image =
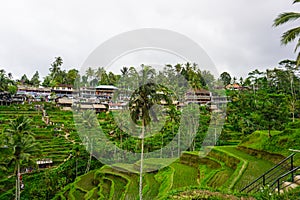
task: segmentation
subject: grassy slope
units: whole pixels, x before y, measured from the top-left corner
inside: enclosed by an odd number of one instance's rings
[[[246,169],[235,186],[234,189],[240,189],[244,186],[249,183],[256,178],[272,167],[274,164],[269,161],[263,160],[264,159],[259,159],[244,152],[238,150],[234,147],[230,146],[226,146],[222,147],[217,147],[223,150],[233,154],[247,161],[248,163],[248,165]]]
[[[245,138],[239,146],[245,147],[253,149],[265,151],[267,152],[280,154],[284,156],[289,156],[292,152],[288,150],[291,149],[298,149],[299,151],[300,145],[300,128],[296,129],[287,129],[283,131],[273,131],[271,132],[272,136],[270,139],[268,136],[268,131],[257,131]],[[300,165],[300,154],[299,152],[296,156],[295,163],[296,165]]]
[[[174,162],[174,163],[170,165],[175,171],[174,173],[173,180],[173,185],[172,189],[176,189],[181,187],[185,187],[191,185],[199,185],[198,180],[197,182],[198,174],[198,169],[190,166],[184,165],[178,162]]]

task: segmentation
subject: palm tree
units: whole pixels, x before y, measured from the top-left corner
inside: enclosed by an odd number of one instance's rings
[[[140,136],[141,142],[141,151],[140,170],[140,174],[139,195],[142,200],[142,185],[143,167],[144,147],[145,127],[151,123],[152,119],[157,121],[157,115],[149,109],[156,104],[159,104],[163,100],[169,103],[170,101],[167,94],[168,93],[167,89],[160,85],[150,81],[148,81],[153,79],[155,75],[155,70],[149,66],[142,65],[142,70],[139,77],[139,83],[140,87],[132,93],[129,104],[129,108],[132,120],[137,124],[140,120],[142,124],[142,131]]]
[[[177,64],[173,67],[175,68],[177,74],[181,74],[180,73],[182,69],[182,65],[181,64]]]
[[[88,79],[93,79],[93,78],[95,74],[94,70],[90,67],[86,70],[86,75]]]
[[[124,66],[121,70],[120,70],[123,76],[124,76],[128,75],[129,71],[129,68]]]
[[[300,46],[300,37],[299,39],[300,31],[300,26],[298,26],[296,27],[291,29],[283,33],[282,37],[281,38],[281,43],[284,45],[288,45],[286,44],[293,42],[297,37],[298,39],[298,41],[294,51],[296,53],[298,49]],[[278,16],[274,21],[273,26],[277,27],[288,22],[294,21],[298,19],[300,19],[300,13],[298,12],[286,12],[278,15]],[[297,59],[296,58],[297,64],[298,67],[300,64],[300,52],[298,52]],[[293,3],[293,4],[298,3],[300,2],[300,0],[294,0]]]
[[[7,78],[4,70],[1,70],[0,73],[0,91],[6,91],[7,89],[8,79]]]
[[[55,57],[55,61],[52,63],[50,68],[49,69],[51,73],[50,74],[51,82],[50,80],[50,85],[54,86],[55,85],[57,84],[57,80],[56,80],[58,76],[61,72],[61,68],[60,67],[63,63],[63,61],[61,57]]]
[[[60,67],[63,63],[62,58],[60,57],[55,57],[55,61],[52,63],[50,69],[52,79],[53,78],[55,78],[58,72],[61,70]]]
[[[95,73],[95,77],[96,76],[98,80],[101,80],[103,74],[106,73],[104,68],[102,67],[98,67]]]
[[[9,86],[14,85],[15,85],[15,83],[12,79],[12,77],[11,73],[8,73],[8,77],[6,74],[5,70],[1,69],[0,72],[0,91],[8,91],[9,87]]]
[[[26,163],[32,163],[34,154],[36,156],[39,151],[39,147],[35,140],[34,135],[31,131],[31,121],[28,117],[20,116],[15,119],[15,120],[11,122],[8,129],[4,130],[3,137],[5,142],[11,153],[7,157],[8,162],[7,165],[9,166],[14,165],[14,172],[16,175],[16,200],[20,200],[20,167]]]

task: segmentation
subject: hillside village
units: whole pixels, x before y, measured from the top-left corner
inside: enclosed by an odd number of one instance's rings
[[[42,87],[36,87],[20,85],[17,88],[16,94],[12,95],[7,92],[2,92],[0,95],[0,105],[22,104],[26,102],[55,102],[57,106],[64,110],[71,110],[74,105],[76,108],[76,103],[81,103],[81,109],[93,109],[97,112],[122,109],[126,106],[130,97],[122,95],[115,100],[112,99],[114,92],[118,90],[118,88],[112,85],[101,85],[94,87],[82,87],[78,89],[74,89],[72,85],[61,84],[52,88]],[[214,110],[220,106],[225,104],[229,101],[226,96],[213,95],[213,93],[204,89],[199,89],[195,90],[186,91],[185,102],[174,101],[174,103],[178,108],[186,104],[193,103],[201,105],[205,105],[209,106],[209,109]],[[233,85],[230,84],[225,87],[226,89],[237,90],[248,89],[247,87],[243,87],[236,83]]]

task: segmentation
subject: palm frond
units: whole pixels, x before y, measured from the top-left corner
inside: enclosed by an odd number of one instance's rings
[[[298,42],[295,48],[294,52],[296,53],[296,52],[300,46],[300,39],[299,37]]]
[[[290,21],[294,21],[300,18],[300,13],[296,12],[285,12],[287,13],[282,13],[278,15],[278,16],[274,21],[273,26],[276,26],[274,27],[281,25]]]
[[[300,27],[296,27],[296,28],[291,29],[283,33],[281,40],[281,43],[285,45],[293,41],[297,37],[300,35]]]
[[[300,2],[300,0],[294,0],[293,4],[298,3]]]
[[[299,67],[300,65],[300,53],[299,51],[297,58],[296,59],[296,63],[297,61],[296,67]]]

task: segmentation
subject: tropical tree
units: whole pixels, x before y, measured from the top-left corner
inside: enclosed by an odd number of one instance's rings
[[[86,75],[88,78],[89,79],[93,79],[94,75],[95,77],[95,73],[94,68],[93,70],[90,66],[86,71]]]
[[[260,97],[258,103],[258,113],[261,117],[260,118],[260,122],[262,126],[267,128],[269,137],[271,137],[271,130],[274,129],[280,130],[280,129],[284,128],[284,124],[289,121],[289,110],[287,105],[288,105],[285,95],[281,94],[266,94],[262,92],[259,96]]]
[[[297,26],[283,33],[282,37],[281,38],[281,42],[283,45],[287,45],[289,43],[293,42],[294,40],[298,40],[298,41],[294,50],[295,53],[297,53],[297,51],[300,46],[300,37],[299,39],[300,31],[300,26]],[[286,12],[279,14],[277,18],[274,21],[273,26],[277,27],[278,26],[300,19],[300,13],[298,12]],[[299,51],[296,59],[297,63],[297,67],[298,66],[300,65],[300,53]],[[293,3],[293,4],[298,3],[300,2],[300,0],[294,0]]]
[[[110,76],[109,78],[109,74],[107,74],[105,69],[102,67],[100,67],[96,70],[95,75],[96,77],[94,78],[98,80],[98,83],[96,84],[100,84],[105,85],[110,84],[111,80],[109,79],[111,78],[115,79],[114,78],[110,73]],[[113,72],[109,72],[111,73]],[[95,81],[94,82],[95,84]]]
[[[229,73],[227,72],[223,72],[220,76],[220,78],[222,81],[224,85],[225,86],[226,86],[231,83],[231,79],[232,79]]]
[[[81,75],[81,85],[86,87],[87,85],[88,87],[88,80],[87,76],[83,75],[82,77]]]
[[[44,79],[42,83],[42,86],[45,87],[50,87],[51,81],[52,80],[50,76],[46,76],[45,78],[44,76]]]
[[[55,61],[52,63],[50,68],[49,69],[51,73],[50,77],[51,76],[54,80],[56,76],[59,72],[61,70],[60,67],[63,63],[63,61],[61,57],[55,57]]]
[[[123,76],[124,76],[128,75],[129,71],[129,68],[124,66],[121,70],[120,70]]]
[[[28,84],[30,84],[30,80],[28,78],[26,74],[24,74],[21,78],[20,80],[21,84],[25,85],[24,84],[30,85]]]
[[[71,69],[67,72],[66,77],[66,84],[70,85],[74,85],[75,84],[75,80],[78,78],[80,78],[80,77],[79,73],[77,69]]]
[[[106,73],[105,69],[102,67],[98,67],[95,73],[96,76],[98,80],[101,80],[103,74]]]
[[[60,77],[64,77],[64,75],[60,72],[62,72],[60,67],[63,63],[63,61],[61,57],[55,57],[55,61],[52,63],[50,69],[49,67],[50,73],[50,79],[49,77],[50,82],[49,85],[54,86],[60,83],[59,82],[57,79]]]
[[[108,75],[109,84],[112,85],[116,85],[118,77],[114,74],[112,73],[114,72],[109,72]]]
[[[10,151],[9,155],[7,155],[7,166],[14,166],[14,172],[16,176],[16,200],[20,200],[20,168],[26,164],[33,164],[33,160],[34,156],[36,156],[39,151],[39,145],[35,140],[34,135],[31,131],[31,120],[24,116],[18,117],[9,124],[9,128],[6,129],[2,135],[2,141]]]
[[[180,64],[176,64],[174,67],[177,74],[181,74],[180,73],[182,69],[182,65]]]
[[[139,194],[141,200],[142,198],[143,167],[144,149],[145,129],[147,125],[149,125],[152,120],[154,121],[158,119],[155,112],[152,112],[151,108],[156,104],[159,104],[163,100],[170,104],[170,100],[168,97],[168,90],[161,85],[157,84],[152,81],[155,75],[155,70],[149,66],[142,65],[142,69],[139,76],[139,83],[140,87],[132,93],[129,103],[129,108],[131,117],[133,121],[137,124],[141,121],[141,129],[142,127],[141,133],[139,137],[141,140],[141,154],[140,167],[140,171]]]
[[[9,87],[9,86],[14,85],[14,81],[9,77],[11,76],[7,76],[5,71],[6,70],[2,69],[0,71],[0,91],[8,91]]]
[[[208,86],[210,88],[212,88],[213,84],[215,80],[214,76],[209,72],[211,71],[204,70],[200,72],[201,74],[202,79],[203,77],[204,83],[204,84]]]
[[[289,86],[290,87],[286,89],[286,91],[290,91],[289,99],[293,122],[295,121],[295,115],[297,99],[296,94],[296,88],[300,88],[299,87],[295,87],[296,84],[294,83],[297,81],[297,77],[295,76],[295,72],[296,72],[298,67],[296,66],[296,62],[294,61],[289,60],[285,60],[278,63],[283,66],[284,66],[286,70],[286,74],[288,79],[289,80],[284,83],[288,82],[290,83]],[[299,90],[298,91],[299,93]]]
[[[31,79],[30,82],[30,84],[36,87],[38,87],[40,84],[39,76],[39,72],[37,70]]]

